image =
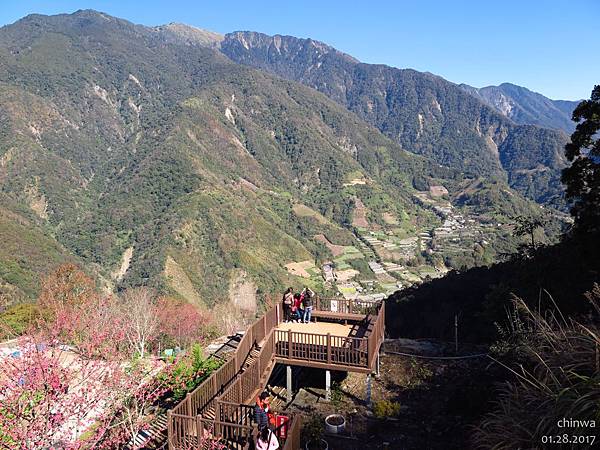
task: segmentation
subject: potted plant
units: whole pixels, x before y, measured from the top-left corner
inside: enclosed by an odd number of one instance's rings
[[[345,423],[346,423],[345,419],[342,415],[338,414],[333,414],[325,417],[325,428],[328,434],[336,434],[343,433],[345,429]]]
[[[328,443],[323,439],[324,429],[324,422],[322,417],[317,414],[313,414],[309,420],[304,423],[303,434],[306,438],[305,450],[328,450]]]

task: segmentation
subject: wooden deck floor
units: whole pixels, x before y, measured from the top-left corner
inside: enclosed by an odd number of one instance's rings
[[[309,333],[314,334],[321,334],[321,335],[329,333],[333,336],[348,337],[351,332],[353,327],[350,325],[345,325],[337,323],[319,322],[313,322],[305,324],[303,323],[295,323],[282,323],[278,325],[277,330],[287,331],[290,330],[293,332]],[[293,336],[299,336],[298,334]]]

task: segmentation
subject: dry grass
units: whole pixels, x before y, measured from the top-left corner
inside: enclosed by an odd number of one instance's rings
[[[341,245],[337,245],[330,242],[325,235],[321,234],[319,234],[314,236],[317,241],[321,242],[327,246],[327,247],[331,252],[334,258],[341,255],[344,254],[346,247]]]
[[[308,260],[307,261],[291,262],[285,265],[285,269],[286,268],[290,274],[302,277],[303,278],[310,278],[311,276],[307,269],[312,269],[317,270],[312,261]]]
[[[300,203],[296,203],[292,209],[295,215],[299,217],[307,217],[315,219],[319,224],[328,224],[329,222],[327,218],[326,218],[318,212],[307,206]]]
[[[369,228],[369,223],[367,219],[367,210],[364,204],[360,198],[356,197],[355,200],[355,207],[353,211],[352,220],[352,225],[361,228]]]
[[[543,436],[555,436],[567,433],[570,437],[595,435],[595,428],[580,426],[569,428],[559,427],[558,421],[562,419],[594,420],[596,424],[600,423],[600,384],[599,361],[600,333],[600,287],[596,285],[586,296],[594,307],[594,313],[582,323],[563,317],[560,311],[544,315],[532,310],[521,299],[516,299],[510,336],[501,350],[510,353],[513,364],[498,361],[513,373],[514,378],[503,385],[494,411],[486,416],[475,432],[474,439],[476,447],[490,449],[541,448]],[[589,448],[584,444],[567,445],[559,448]]]
[[[192,282],[182,267],[171,256],[167,256],[164,271],[165,278],[170,288],[171,288],[187,301],[199,307],[203,307],[204,305],[198,293],[194,287]]]

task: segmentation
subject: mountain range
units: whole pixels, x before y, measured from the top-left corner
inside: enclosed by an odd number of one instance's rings
[[[348,247],[358,243],[353,220],[359,208],[374,231],[383,230],[404,237],[438,226],[443,220],[416,195],[432,186],[445,186],[449,202],[466,212],[473,210],[487,216],[490,223],[518,215],[540,214],[540,205],[563,207],[560,170],[565,164],[562,150],[567,137],[564,131],[525,124],[501,114],[479,96],[432,74],[366,64],[317,41],[247,32],[220,35],[180,24],[144,27],[91,10],[53,16],[31,15],[0,29],[0,239],[7,244],[0,249],[0,300],[7,304],[36,297],[40,275],[59,262],[72,261],[86,267],[108,291],[144,283],[202,306],[227,303],[233,308],[284,285],[306,283],[285,268],[290,261],[325,261],[332,256],[331,244]],[[505,248],[506,236],[493,243],[487,261]]]
[[[463,172],[505,179],[514,188],[535,201],[558,206],[562,201],[562,187],[560,181],[560,171],[565,165],[563,150],[568,135],[558,129],[541,128],[530,123],[520,125],[461,87],[432,74],[380,65],[364,64],[320,42],[288,36],[269,36],[254,32],[237,32],[225,35],[218,45],[222,52],[234,61],[262,69],[286,78],[298,81],[319,91],[341,104],[378,129],[409,151],[431,158],[441,164],[459,169]]]
[[[489,86],[478,89],[465,84],[459,85],[462,89],[486,103],[518,124],[524,125],[528,124],[537,125],[541,127],[559,129],[571,134],[575,129],[575,124],[572,120],[572,112],[580,101],[552,100],[538,93],[533,92],[526,88],[509,83],[503,83],[498,86]]]

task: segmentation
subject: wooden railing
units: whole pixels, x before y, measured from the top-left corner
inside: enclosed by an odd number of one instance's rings
[[[288,423],[287,437],[283,446],[282,450],[297,450],[301,448],[301,416],[297,415],[293,415]]]
[[[370,302],[333,298],[317,300],[317,305],[321,308],[340,308],[345,311],[338,314],[360,314],[366,316],[364,320],[365,337],[337,336],[329,334],[321,334],[284,330],[275,330],[275,355],[278,362],[306,361],[308,365],[321,366],[327,365],[354,368],[373,369],[375,358],[384,339],[385,325],[385,302]]]
[[[274,330],[271,330],[268,335],[262,346],[258,356],[229,386],[217,400],[232,403],[243,403],[251,399],[256,390],[261,386],[261,379],[267,368],[273,364],[274,342]]]
[[[373,327],[370,333],[368,343],[368,367],[372,368],[374,367],[375,359],[385,338],[385,302],[382,301]]]
[[[276,342],[275,356],[279,359],[298,360],[334,365],[360,367],[368,367],[368,353],[369,337],[360,338],[336,336],[329,334],[318,334],[292,331],[288,330],[275,330]]]
[[[198,415],[194,417],[183,415],[171,414],[172,420],[168,425],[169,441],[169,445],[181,450],[193,450],[205,448],[210,448],[210,442],[227,441],[227,448],[230,449],[240,450],[247,449],[256,434],[255,426],[251,422],[250,415],[245,423],[241,423],[219,420],[205,419]]]
[[[232,403],[221,400],[217,401],[217,402],[217,409],[215,419],[222,422],[226,422],[249,426],[253,424],[253,418],[254,406],[237,403]]]
[[[230,449],[245,449],[253,432],[251,406],[243,404],[252,399],[253,395],[266,384],[265,373],[276,362],[306,361],[307,365],[313,364],[345,367],[351,370],[371,371],[379,348],[384,339],[385,321],[385,304],[336,298],[316,298],[314,309],[338,314],[332,318],[356,320],[352,315],[365,315],[366,333],[364,337],[349,337],[280,330],[276,329],[282,319],[280,305],[274,306],[250,326],[240,341],[232,357],[174,408],[168,412],[169,449],[200,449],[206,443],[219,438],[227,440]],[[300,445],[300,418],[296,417],[289,425],[288,436],[284,449],[297,449]],[[248,363],[249,356],[258,344],[262,344],[258,355]],[[205,417],[210,412],[214,412],[214,419]]]
[[[197,420],[200,431],[200,440],[196,447],[192,447],[185,450],[190,450],[198,448],[201,449],[222,448],[218,446],[211,447],[210,443],[226,443],[227,450],[246,450],[250,448],[256,434],[255,426],[248,424],[249,425],[221,421],[217,420],[200,419]]]
[[[189,437],[186,433],[190,432],[191,423],[196,431],[195,419],[197,415],[201,416],[214,407],[217,400],[235,380],[237,384],[236,377],[244,365],[253,347],[262,341],[267,333],[271,332],[278,324],[280,315],[279,307],[277,304],[250,326],[240,341],[232,357],[199,386],[191,392],[186,395],[185,399],[168,412],[168,432],[170,448],[187,448]],[[256,377],[246,381],[246,391],[250,383],[259,381],[260,374]],[[271,346],[269,357],[271,358],[272,350]],[[256,366],[255,371],[260,370]],[[222,399],[227,400],[229,396]]]
[[[172,414],[185,414],[194,416],[197,414],[203,414],[206,410],[211,408],[216,399],[229,385],[234,379],[242,367],[253,346],[262,341],[266,332],[275,328],[278,325],[279,309],[276,305],[254,323],[246,332],[240,341],[232,357],[199,386],[186,396],[185,400],[181,402],[171,410]]]
[[[246,450],[253,447],[250,443],[256,438],[258,431],[252,420],[252,416],[250,411],[253,407],[246,405],[238,405],[220,402],[223,408],[221,417],[217,416],[215,420],[205,419],[199,415],[195,417],[174,415],[175,421],[169,427],[170,445],[176,445],[177,449],[191,450],[209,448],[211,443],[226,442],[227,449],[238,450]],[[300,449],[301,431],[301,417],[296,414],[291,414],[287,423],[287,432],[283,443],[282,450],[296,450]],[[279,437],[279,429],[275,429],[275,433]]]
[[[186,414],[180,414],[169,411],[168,414],[168,430],[169,448],[186,449],[194,449],[199,448],[198,431],[202,429],[201,416],[193,416]]]
[[[228,403],[219,401],[219,413],[216,418],[215,424],[210,435],[213,438],[221,437],[230,441],[232,433],[226,430],[226,424],[229,423],[242,426],[236,428],[237,433],[232,435],[235,440],[233,448],[239,448],[235,446],[249,442],[249,438],[256,438],[258,431],[253,420],[253,406],[241,404]],[[301,417],[296,414],[290,414],[288,422],[272,430],[282,444],[282,450],[296,450],[300,449],[301,428]],[[284,439],[281,436],[281,428],[285,426],[287,428]],[[250,437],[247,433],[242,433],[242,430],[250,432]]]
[[[381,303],[367,300],[349,299],[334,297],[317,297],[315,304],[315,310],[320,311],[324,311],[345,314],[373,315],[376,314],[380,304]]]

